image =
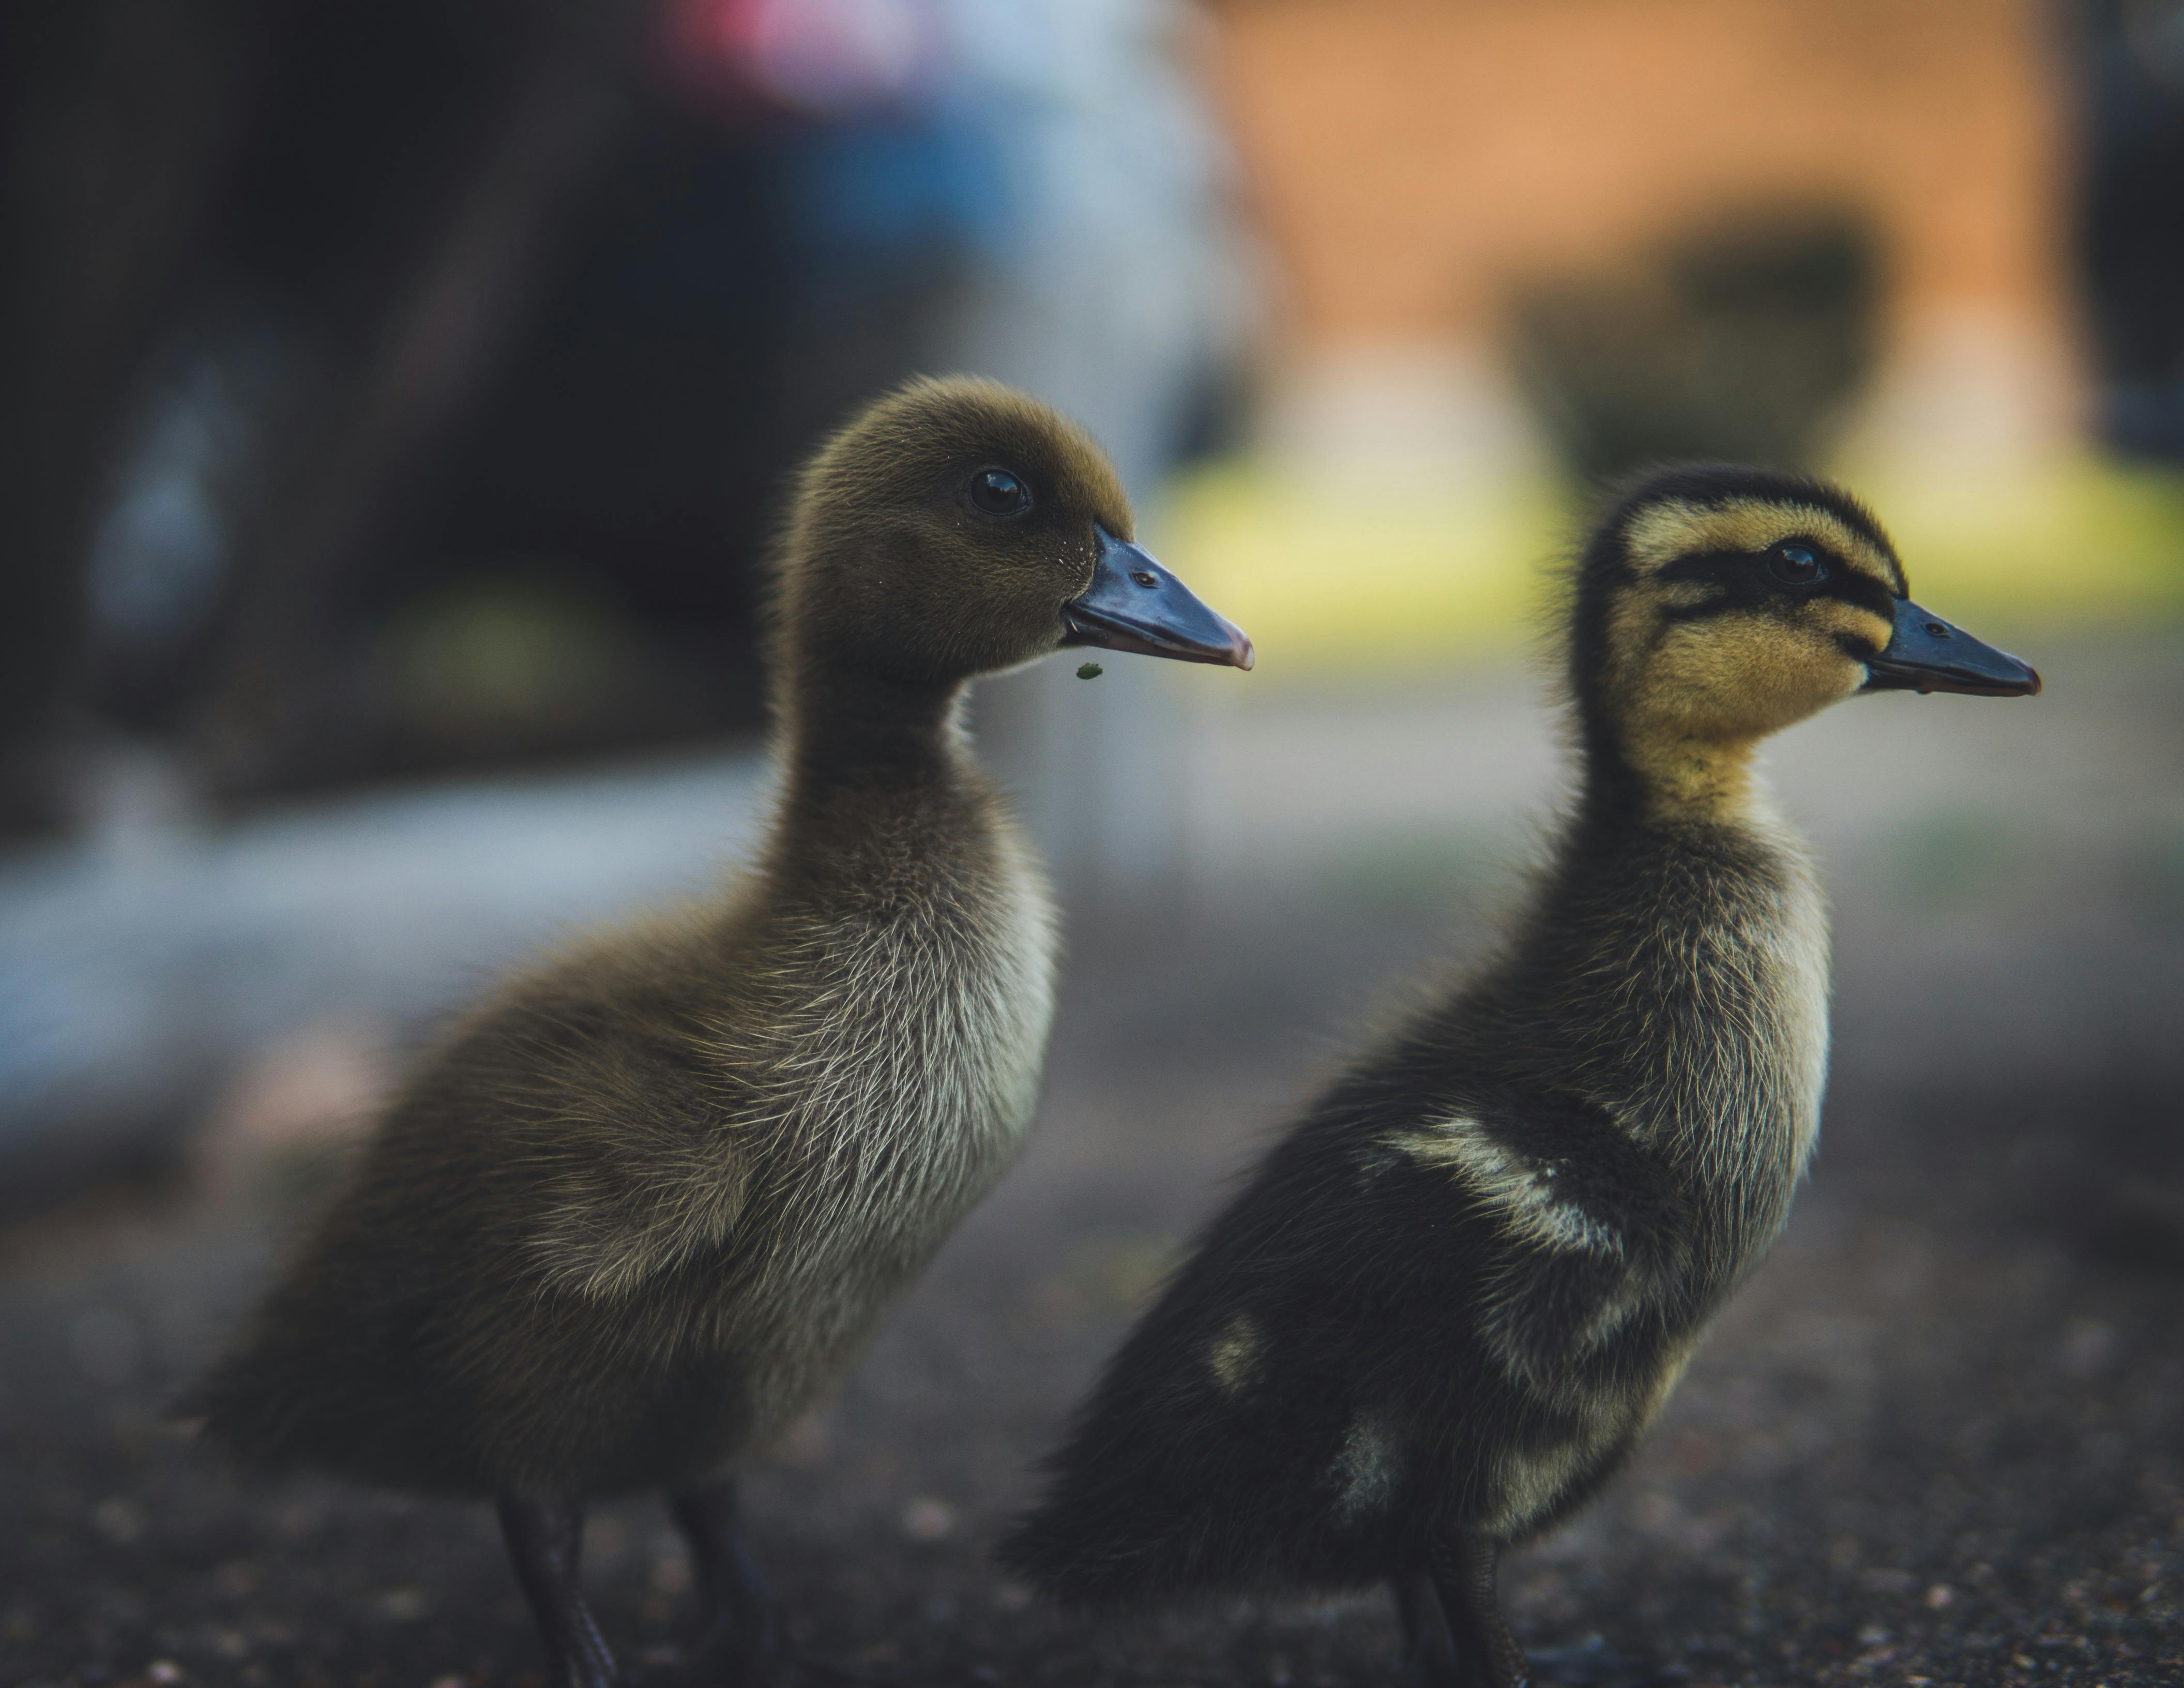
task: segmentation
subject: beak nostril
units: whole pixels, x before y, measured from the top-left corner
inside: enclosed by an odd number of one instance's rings
[[[1149,571],[1138,570],[1131,571],[1130,577],[1135,583],[1143,588],[1152,588],[1157,583],[1156,577]]]
[[[1952,636],[1952,631],[1947,625],[1938,621],[1929,621],[1925,627],[1926,632],[1930,636],[1936,638],[1947,638]]]

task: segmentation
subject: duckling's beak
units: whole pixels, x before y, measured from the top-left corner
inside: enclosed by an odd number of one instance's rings
[[[1085,592],[1062,605],[1063,647],[1091,645],[1187,661],[1232,666],[1249,671],[1256,661],[1252,643],[1241,630],[1204,604],[1191,591],[1137,545],[1120,541],[1095,526],[1099,548],[1092,583]]]
[[[1912,689],[1924,694],[1939,691],[2005,697],[2036,695],[2042,689],[2041,676],[2030,666],[1964,633],[1905,598],[1895,601],[1892,636],[1883,650],[1868,661],[1869,678],[1862,690]]]

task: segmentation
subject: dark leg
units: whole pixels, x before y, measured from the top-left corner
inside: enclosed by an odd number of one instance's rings
[[[498,1506],[503,1531],[516,1578],[527,1600],[548,1652],[549,1688],[621,1688],[621,1678],[582,1598],[578,1575],[583,1509],[573,1502],[547,1502],[504,1496]]]
[[[1484,1535],[1468,1534],[1457,1537],[1436,1555],[1431,1576],[1453,1641],[1459,1673],[1450,1680],[1490,1688],[1524,1688],[1529,1674],[1527,1659],[1500,1613],[1495,1586],[1500,1546]]]
[[[1412,1680],[1424,1688],[1431,1685],[1459,1683],[1462,1680],[1448,1625],[1431,1579],[1419,1573],[1394,1579],[1391,1585],[1404,1637],[1404,1665]]]
[[[670,1509],[692,1552],[704,1623],[692,1672],[695,1682],[727,1688],[763,1683],[774,1674],[779,1655],[775,1603],[770,1589],[751,1556],[741,1525],[738,1495],[733,1479],[722,1479],[671,1495]]]

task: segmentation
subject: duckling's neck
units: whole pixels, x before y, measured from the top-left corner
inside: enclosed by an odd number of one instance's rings
[[[871,798],[894,792],[952,784],[973,765],[962,717],[968,682],[905,682],[879,675],[820,669],[807,671],[783,695],[779,708],[782,755],[790,811],[824,808],[844,796]]]
[[[1758,738],[1732,742],[1648,737],[1634,753],[1621,736],[1587,732],[1583,795],[1518,956],[1527,978],[1529,1017],[1570,1029],[1551,1034],[1535,1060],[1558,1072],[1584,1074],[1586,1088],[1668,1154],[1693,1182],[1713,1237],[1706,1251],[1725,1285],[1774,1237],[1815,1139],[1828,1044],[1828,938],[1825,902],[1800,843],[1779,813],[1757,765]]]
[[[1716,741],[1685,738],[1644,740],[1624,752],[1624,761],[1645,818],[1658,826],[1744,826],[1770,817],[1772,811],[1757,768],[1758,739]]]
[[[1713,738],[1651,727],[1641,721],[1596,717],[1586,721],[1584,734],[1584,805],[1595,817],[1632,820],[1671,830],[1697,827],[1744,827],[1772,824],[1775,812],[1758,768],[1760,737]]]

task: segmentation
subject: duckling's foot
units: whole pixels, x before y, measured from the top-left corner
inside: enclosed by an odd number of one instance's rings
[[[1421,1574],[1396,1579],[1391,1585],[1404,1641],[1404,1664],[1407,1678],[1422,1686],[1448,1677],[1456,1669],[1452,1641],[1439,1600],[1429,1579]]]
[[[751,1553],[742,1527],[738,1492],[733,1479],[722,1479],[671,1494],[670,1510],[692,1553],[703,1626],[693,1658],[691,1680],[713,1688],[784,1688],[794,1674],[781,1651],[776,1601]]]
[[[702,1630],[692,1657],[688,1680],[703,1688],[828,1688],[828,1684],[870,1688],[883,1680],[870,1674],[792,1652],[781,1641],[777,1602],[751,1553],[741,1522],[739,1496],[733,1479],[721,1479],[670,1495],[670,1511],[691,1550],[703,1613]]]
[[[1578,1643],[1531,1652],[1532,1688],[1680,1688],[1688,1681],[1688,1673],[1679,1666],[1646,1663],[1627,1659],[1596,1634]]]
[[[623,1680],[582,1597],[578,1575],[583,1511],[576,1504],[504,1497],[499,1506],[501,1525],[515,1573],[530,1606],[548,1654],[549,1688],[623,1688]]]
[[[1412,1680],[1421,1688],[1526,1688],[1529,1674],[1525,1657],[1501,1616],[1495,1589],[1500,1545],[1484,1535],[1464,1535],[1435,1552],[1430,1571],[1396,1579],[1395,1591],[1407,1641],[1406,1660]]]

